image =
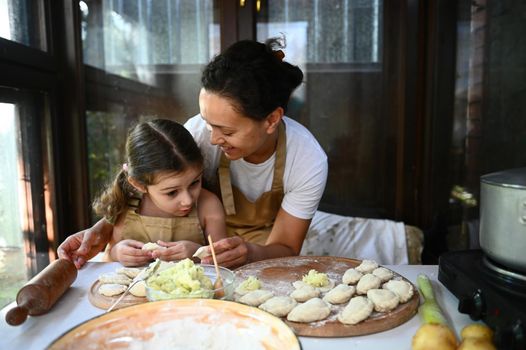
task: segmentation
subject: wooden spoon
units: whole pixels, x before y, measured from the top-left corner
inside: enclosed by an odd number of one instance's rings
[[[211,235],[208,235],[208,239],[213,260],[216,273],[216,279],[214,283],[214,298],[219,299],[223,298],[225,295],[223,288],[223,284],[221,276],[219,270],[213,245],[213,241]]]

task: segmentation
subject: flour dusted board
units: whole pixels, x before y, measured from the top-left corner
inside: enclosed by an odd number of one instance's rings
[[[235,270],[236,278],[241,281],[251,276],[257,277],[263,283],[261,288],[273,291],[275,295],[289,295],[293,290],[292,282],[299,280],[312,269],[325,273],[337,284],[341,283],[341,278],[347,269],[358,266],[361,262],[360,260],[335,257],[327,257],[304,256],[300,257],[289,257],[266,260],[246,265]],[[416,291],[413,296],[408,302],[401,304],[395,309],[386,313],[374,312],[368,319],[355,325],[346,325],[339,322],[336,317],[346,304],[331,306],[331,313],[327,319],[310,323],[301,323],[291,322],[283,319],[298,335],[318,337],[336,337],[355,336],[369,334],[387,330],[395,327],[411,319],[416,312],[419,304],[419,295]],[[409,281],[393,271],[395,278],[400,278]]]
[[[116,301],[121,297],[121,294],[113,296],[104,296],[97,291],[101,284],[99,281],[95,281],[92,285],[90,289],[88,294],[88,298],[92,305],[105,310],[109,308]],[[129,306],[143,303],[147,302],[147,297],[137,297],[129,293],[116,305],[115,309],[118,309]]]

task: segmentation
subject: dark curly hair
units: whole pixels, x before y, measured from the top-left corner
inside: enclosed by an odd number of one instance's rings
[[[127,181],[130,176],[146,187],[155,183],[157,175],[163,172],[182,172],[190,168],[203,166],[203,156],[192,136],[184,126],[174,121],[165,119],[156,119],[140,123],[130,129],[126,142],[126,169],[120,169],[112,184],[94,201],[93,206],[96,213],[113,221],[128,208],[130,199],[138,197],[135,188]]]
[[[282,107],[286,112],[288,102],[292,93],[301,83],[303,79],[303,74],[300,68],[282,60],[279,50],[285,46],[283,38],[271,38],[264,43],[248,40],[239,41],[233,44],[222,53],[216,56],[204,69],[201,80],[203,88],[208,91],[230,99],[239,112],[253,119],[262,120],[278,107]]]

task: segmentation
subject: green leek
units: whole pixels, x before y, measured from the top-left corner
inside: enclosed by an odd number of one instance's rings
[[[418,274],[417,281],[418,287],[424,299],[424,303],[419,307],[419,313],[422,319],[424,324],[440,324],[447,325],[448,323],[440,307],[435,298],[433,287],[427,275],[423,274]]]

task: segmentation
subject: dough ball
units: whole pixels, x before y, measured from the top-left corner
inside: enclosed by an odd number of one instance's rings
[[[394,275],[392,271],[386,268],[382,267],[379,267],[374,270],[373,270],[372,274],[380,278],[382,282],[386,282],[390,280],[393,276]]]
[[[305,323],[317,321],[324,319],[330,314],[330,308],[327,303],[322,300],[318,298],[313,298],[304,303],[298,305],[291,310],[287,317],[287,320],[295,322],[303,322]]]
[[[126,286],[130,284],[132,280],[128,277],[125,275],[113,272],[111,273],[107,273],[100,275],[98,279],[101,284],[119,284],[124,285]]]
[[[367,290],[379,288],[381,284],[381,282],[380,278],[370,273],[363,275],[362,277],[358,283],[356,287],[356,290],[357,294],[367,294]]]
[[[341,304],[349,301],[349,300],[355,292],[355,286],[350,286],[346,284],[340,284],[334,288],[327,293],[323,298],[324,301],[333,304]]]
[[[261,289],[257,289],[257,290],[252,291],[242,296],[238,299],[239,302],[250,306],[258,306],[260,305],[269,299],[274,296],[273,292],[266,290]]]
[[[301,280],[296,281],[292,283],[292,284],[295,289],[299,289],[305,287],[305,286],[312,287],[319,290],[321,292],[326,292],[330,290],[334,287],[335,284],[333,280],[328,279],[328,281],[326,285],[318,287],[312,285]]]
[[[295,289],[299,289],[305,286],[309,286],[312,287],[311,285],[300,280],[293,282],[292,284]]]
[[[342,282],[346,284],[356,284],[360,279],[363,275],[364,274],[360,272],[353,268],[346,270],[342,278]]]
[[[261,288],[261,283],[258,278],[253,276],[249,276],[248,278],[243,281],[236,287],[235,292],[239,295],[244,295],[250,292]]]
[[[362,260],[361,264],[355,268],[358,271],[365,274],[370,273],[378,267],[378,263],[376,261],[372,260]]]
[[[406,281],[402,280],[391,280],[383,285],[383,288],[391,291],[396,294],[399,298],[401,303],[404,303],[411,299],[414,293],[414,289],[412,284]]]
[[[399,297],[394,293],[389,290],[385,289],[370,289],[367,293],[367,298],[373,302],[375,311],[380,312],[387,312],[397,307],[399,303]]]
[[[369,299],[363,296],[358,296],[352,298],[348,304],[342,311],[338,316],[338,320],[342,323],[347,324],[356,324],[368,318],[373,311],[374,305]]]
[[[123,293],[127,288],[125,285],[119,284],[107,283],[109,284],[103,284],[99,286],[98,291],[101,295],[108,296],[113,296],[118,295]]]
[[[143,280],[142,280],[133,285],[129,292],[133,295],[137,297],[145,297],[146,295],[146,282]]]
[[[311,286],[306,284],[306,285],[294,290],[289,296],[299,302],[303,302],[308,300],[319,296],[321,292],[320,291],[320,290]]]
[[[259,306],[259,308],[272,314],[278,317],[283,317],[287,315],[298,303],[292,298],[288,296],[276,296],[269,299]]]

